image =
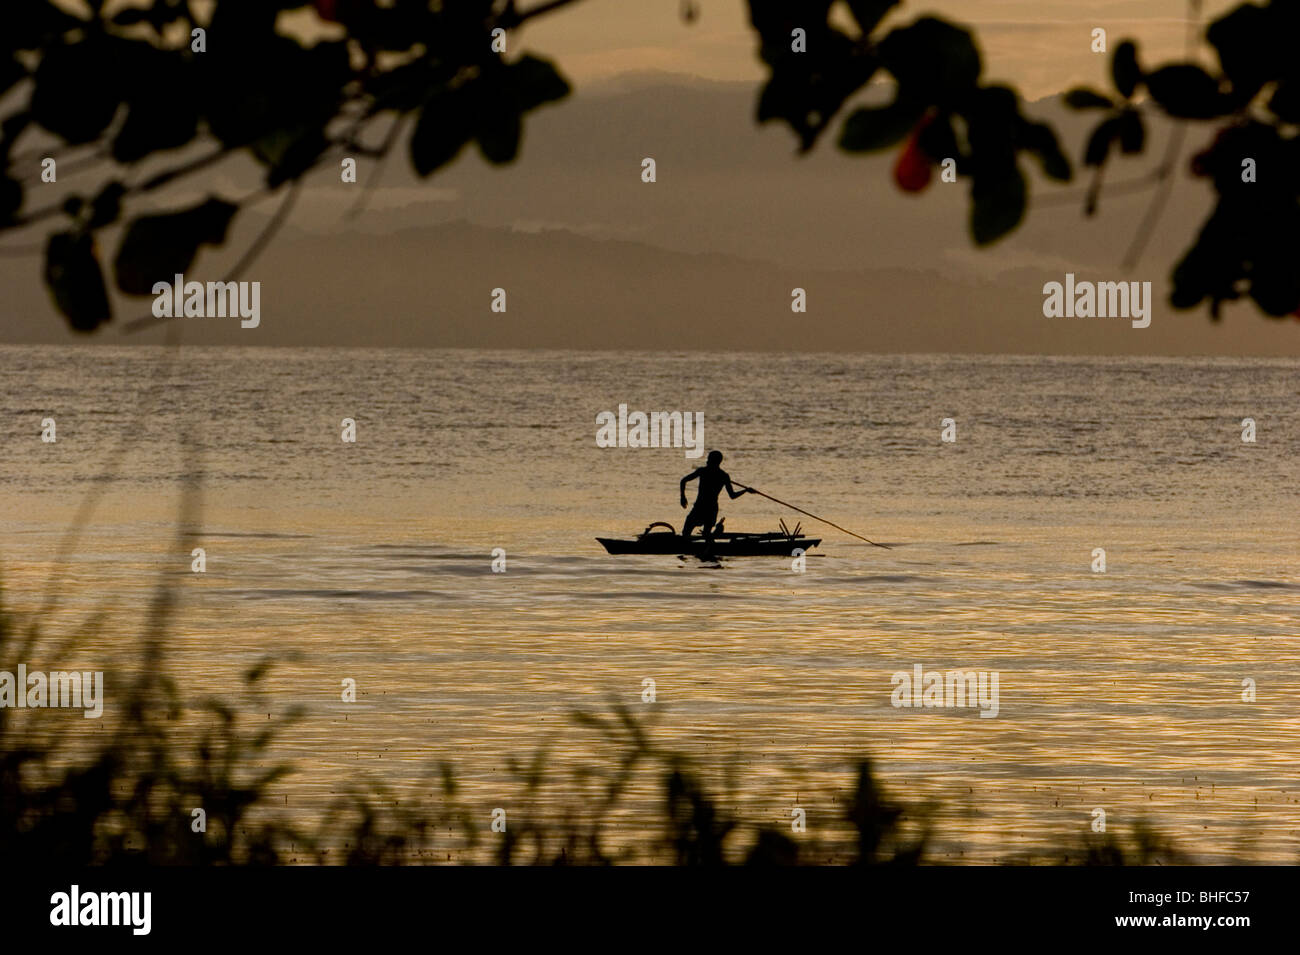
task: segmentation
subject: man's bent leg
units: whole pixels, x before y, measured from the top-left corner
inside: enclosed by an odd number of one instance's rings
[[[717,513],[716,509],[712,509],[699,515],[697,520],[701,527],[708,549],[712,549],[714,530],[717,518]]]
[[[704,535],[709,539],[716,519],[716,511],[703,511],[697,507],[693,507],[687,516],[682,531],[683,538],[687,538],[696,527],[702,528]]]

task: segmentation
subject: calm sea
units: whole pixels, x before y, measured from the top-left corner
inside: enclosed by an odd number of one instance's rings
[[[609,751],[570,716],[625,704],[651,724],[654,740],[691,756],[749,818],[784,828],[798,806],[814,831],[844,811],[829,796],[869,754],[892,795],[934,804],[940,859],[991,861],[1083,837],[1099,807],[1119,832],[1143,818],[1196,858],[1294,861],[1300,852],[1300,504],[1300,364],[1293,361],[904,356],[0,347],[0,569],[10,610],[38,609],[78,506],[100,495],[62,570],[62,601],[45,626],[74,640],[69,658],[107,672],[110,712],[115,675],[130,672],[144,597],[163,575],[182,595],[169,666],[187,695],[236,697],[239,673],[268,653],[277,655],[265,709],[303,705],[308,715],[277,747],[298,769],[275,794],[307,820],[348,784],[375,779],[412,802],[431,791],[425,773],[440,759],[455,764],[474,812],[518,804],[521,789],[509,766],[546,747],[551,799],[575,798],[581,766],[602,766]],[[879,550],[752,496],[723,504],[728,530],[770,530],[784,517],[824,537],[800,574],[783,558],[729,560],[716,567],[670,557],[607,557],[593,538],[632,535],[655,519],[681,523],[677,481],[697,464],[680,449],[598,449],[596,414],[628,409],[703,412],[705,446],[723,450],[732,476],[893,547]],[[891,706],[892,674],[916,667],[999,673],[999,711]],[[193,540],[177,542],[179,487],[187,474],[201,478],[202,508]],[[206,549],[206,573],[190,573],[191,547]],[[41,442],[42,419],[55,418],[57,442]],[[357,703],[340,700],[345,679],[357,681]],[[356,421],[356,443],[341,441],[343,418]],[[493,549],[505,550],[506,572],[491,572]],[[942,442],[943,419],[954,419],[956,442]],[[1254,419],[1256,441],[1242,441],[1244,418]],[[635,812],[619,830],[638,836]],[[99,609],[112,625],[87,625]]]

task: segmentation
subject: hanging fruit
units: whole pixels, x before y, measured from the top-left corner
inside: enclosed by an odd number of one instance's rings
[[[934,160],[921,148],[919,140],[924,130],[933,120],[933,114],[928,114],[917,123],[899,154],[893,170],[895,180],[900,189],[909,193],[917,193],[923,191],[930,183],[933,173]]]

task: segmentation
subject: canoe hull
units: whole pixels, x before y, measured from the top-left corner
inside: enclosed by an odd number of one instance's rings
[[[820,544],[820,540],[802,537],[790,538],[783,535],[767,535],[723,534],[715,539],[709,555],[720,557],[763,556],[792,557],[795,549],[807,551]],[[676,534],[654,533],[642,535],[634,539],[596,538],[608,553],[615,555],[680,555],[705,556],[706,542],[702,537],[694,536],[687,540]]]

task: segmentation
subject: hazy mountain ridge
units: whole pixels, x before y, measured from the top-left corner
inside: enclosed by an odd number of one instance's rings
[[[1038,205],[1018,232],[990,249],[973,249],[966,233],[967,185],[935,183],[919,198],[898,193],[888,173],[892,154],[863,157],[840,154],[830,137],[810,156],[796,157],[789,131],[752,120],[757,88],[744,83],[674,82],[654,76],[596,88],[528,118],[521,160],[506,168],[487,167],[472,148],[428,182],[416,179],[404,154],[392,158],[365,214],[353,221],[344,217],[364,185],[341,185],[331,170],[312,177],[289,227],[244,278],[263,282],[263,325],[256,331],[186,320],[185,341],[242,343],[594,348],[928,351],[1165,354],[1300,354],[1300,328],[1259,318],[1247,305],[1216,327],[1203,313],[1173,313],[1167,305],[1166,275],[1209,207],[1204,183],[1182,180],[1139,269],[1123,275],[1117,266],[1150,196],[1104,197],[1099,216],[1085,220],[1076,204]],[[1129,329],[1121,321],[1048,319],[1042,316],[1042,286],[1068,271],[1096,279],[1152,281],[1157,306],[1151,329]],[[6,293],[1,341],[73,341],[53,310],[40,280],[40,258],[0,258]],[[242,215],[225,249],[202,256],[192,278],[215,278],[233,261],[265,222],[263,207]],[[1049,100],[1032,103],[1031,112],[1056,124],[1073,155],[1093,121]],[[119,300],[118,322],[149,312],[149,299]],[[510,305],[504,316],[488,311],[491,288],[505,287]],[[790,291],[799,286],[808,291],[808,315],[790,312]],[[1115,169],[1114,182],[1145,172],[1150,156]],[[647,154],[657,161],[658,182],[640,182],[640,162]],[[251,169],[222,174],[242,190]],[[111,325],[100,338],[116,344],[124,340]],[[1163,131],[1152,131],[1151,151],[1163,148]],[[1053,190],[1036,178],[1036,196]]]

